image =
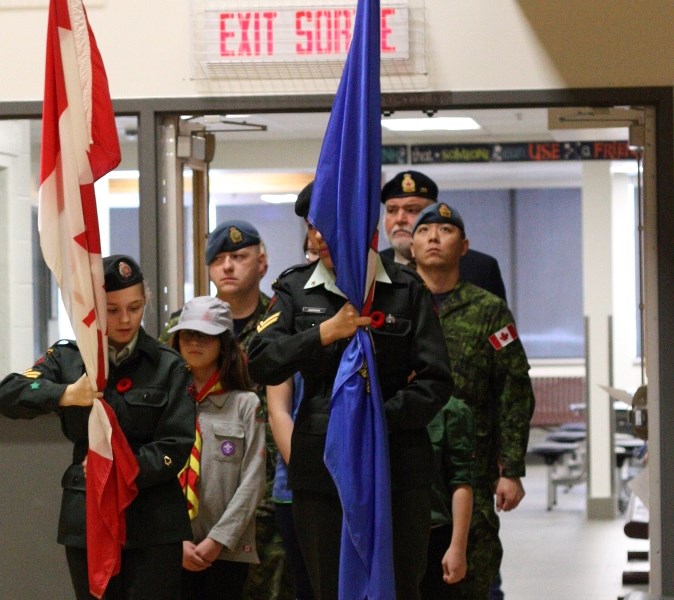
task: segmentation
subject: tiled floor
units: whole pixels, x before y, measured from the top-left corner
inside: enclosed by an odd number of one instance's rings
[[[502,567],[503,589],[508,600],[615,600],[634,590],[647,591],[647,586],[622,586],[622,574],[624,570],[648,570],[647,562],[627,562],[627,550],[648,550],[648,541],[628,539],[623,532],[624,517],[606,521],[588,520],[585,515],[585,485],[577,485],[567,492],[559,488],[557,505],[550,511],[546,511],[546,468],[543,464],[528,466],[525,481],[526,497],[516,510],[501,515],[501,536],[504,547],[504,558]]]

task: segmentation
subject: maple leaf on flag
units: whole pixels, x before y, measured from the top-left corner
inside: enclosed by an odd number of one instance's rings
[[[55,277],[92,385],[95,389],[103,390],[107,376],[106,307],[100,237],[94,188],[94,181],[116,167],[121,159],[118,136],[104,67],[81,0],[51,0],[49,13],[43,110],[38,225],[40,233],[40,242],[45,261]]]
[[[514,323],[510,323],[490,336],[489,341],[492,346],[495,350],[500,350],[514,341],[519,337]]]

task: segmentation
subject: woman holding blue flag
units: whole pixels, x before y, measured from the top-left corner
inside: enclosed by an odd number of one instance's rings
[[[383,263],[377,258],[376,286],[369,316],[361,316],[336,285],[330,251],[320,233],[307,222],[311,239],[320,256],[318,263],[293,267],[282,274],[274,285],[275,295],[249,347],[249,367],[251,375],[259,383],[278,385],[299,370],[305,382],[305,389],[292,434],[288,482],[293,492],[293,510],[298,537],[316,596],[321,600],[337,599],[339,595],[340,544],[342,528],[342,508],[336,486],[324,462],[327,429],[331,416],[331,395],[342,355],[359,327],[369,328],[373,339],[386,419],[391,480],[392,539],[396,597],[401,600],[419,599],[419,582],[423,576],[430,519],[430,485],[434,459],[425,427],[450,397],[452,385],[445,345],[430,296],[417,274],[405,267]],[[294,212],[307,219],[312,188],[310,183],[298,196]],[[344,456],[347,461],[356,457]]]

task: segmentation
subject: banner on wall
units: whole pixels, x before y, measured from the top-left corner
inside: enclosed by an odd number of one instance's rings
[[[625,141],[607,141],[579,142],[537,142],[482,144],[430,144],[410,146],[410,164],[471,163],[506,162],[576,161],[593,160],[636,160],[637,156]],[[383,154],[386,156],[401,156],[400,150]]]

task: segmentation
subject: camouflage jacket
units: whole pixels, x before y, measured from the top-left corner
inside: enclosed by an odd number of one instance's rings
[[[454,384],[453,396],[464,400],[472,410],[476,437],[475,488],[476,501],[493,502],[493,485],[500,475],[506,477],[521,477],[525,475],[525,461],[529,432],[529,424],[534,408],[534,397],[528,372],[529,366],[525,351],[517,335],[512,314],[503,300],[472,284],[460,282],[438,309],[439,317],[447,345]]]

